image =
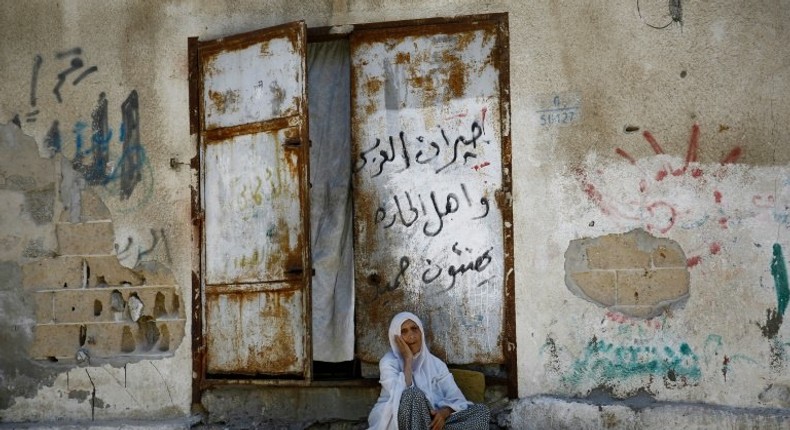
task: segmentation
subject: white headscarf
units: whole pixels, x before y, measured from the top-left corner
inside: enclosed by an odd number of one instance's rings
[[[447,406],[457,411],[466,409],[471,403],[467,401],[455,383],[445,363],[431,354],[427,345],[423,324],[417,316],[409,312],[402,312],[394,316],[390,324],[388,334],[391,350],[380,360],[380,381],[382,388],[381,394],[369,417],[369,424],[371,429],[397,429],[397,416],[401,395],[406,388],[403,370],[404,362],[395,339],[395,335],[400,335],[403,323],[409,320],[413,321],[420,329],[422,336],[421,348],[412,361],[412,377],[414,385],[421,390],[429,401],[432,408],[436,409]]]

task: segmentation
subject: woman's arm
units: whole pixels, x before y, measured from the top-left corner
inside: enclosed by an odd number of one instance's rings
[[[399,335],[395,335],[395,341],[399,349],[399,351],[404,362],[404,373],[406,385],[407,387],[412,385],[413,381],[412,369],[413,359],[413,354],[411,350],[408,345]]]

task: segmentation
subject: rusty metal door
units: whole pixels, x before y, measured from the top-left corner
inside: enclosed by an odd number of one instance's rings
[[[203,249],[203,328],[205,335],[205,370],[208,375],[288,375],[309,380],[311,365],[310,314],[309,189],[305,50],[306,34],[304,22],[298,22],[198,44],[200,75],[202,201],[204,210]]]
[[[357,356],[366,362],[375,362],[390,348],[385,336],[390,318],[399,311],[409,310],[424,318],[431,351],[453,363],[508,363],[515,356],[513,323],[512,216],[510,193],[510,150],[507,41],[507,19],[470,19],[460,22],[355,30],[351,37],[353,158],[355,203],[355,275]]]

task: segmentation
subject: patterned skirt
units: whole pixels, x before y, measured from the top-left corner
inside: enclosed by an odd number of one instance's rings
[[[425,430],[430,429],[430,424],[432,420],[430,404],[423,392],[415,385],[403,391],[398,411],[398,426],[400,430]],[[446,419],[444,430],[489,430],[490,411],[487,406],[480,404],[472,404],[465,410],[455,412]]]

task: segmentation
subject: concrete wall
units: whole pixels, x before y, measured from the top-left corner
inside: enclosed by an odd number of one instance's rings
[[[446,0],[433,2],[360,0],[299,2],[270,0],[171,2],[33,1],[5,3],[0,21],[0,151],[0,293],[3,351],[0,355],[0,415],[4,421],[169,416],[188,414],[191,398],[190,294],[193,242],[190,225],[189,190],[195,178],[186,164],[196,151],[188,126],[187,37],[213,38],[300,19],[314,26],[506,11],[510,16],[511,100],[519,393],[524,397],[542,394],[579,398],[600,391],[621,399],[642,394],[661,401],[755,408],[790,408],[789,329],[783,321],[788,301],[787,257],[790,204],[788,63],[790,5],[785,1],[711,3],[656,0],[545,2]],[[101,357],[86,358],[78,353],[90,340],[109,342]],[[102,260],[105,273],[86,273],[92,259]],[[42,330],[56,330],[52,342],[42,342]],[[68,343],[55,352],[39,348],[55,348],[62,337]],[[162,345],[162,327],[168,327],[169,343]],[[164,296],[164,313],[157,305],[157,292]],[[108,326],[100,337],[89,333]]]

